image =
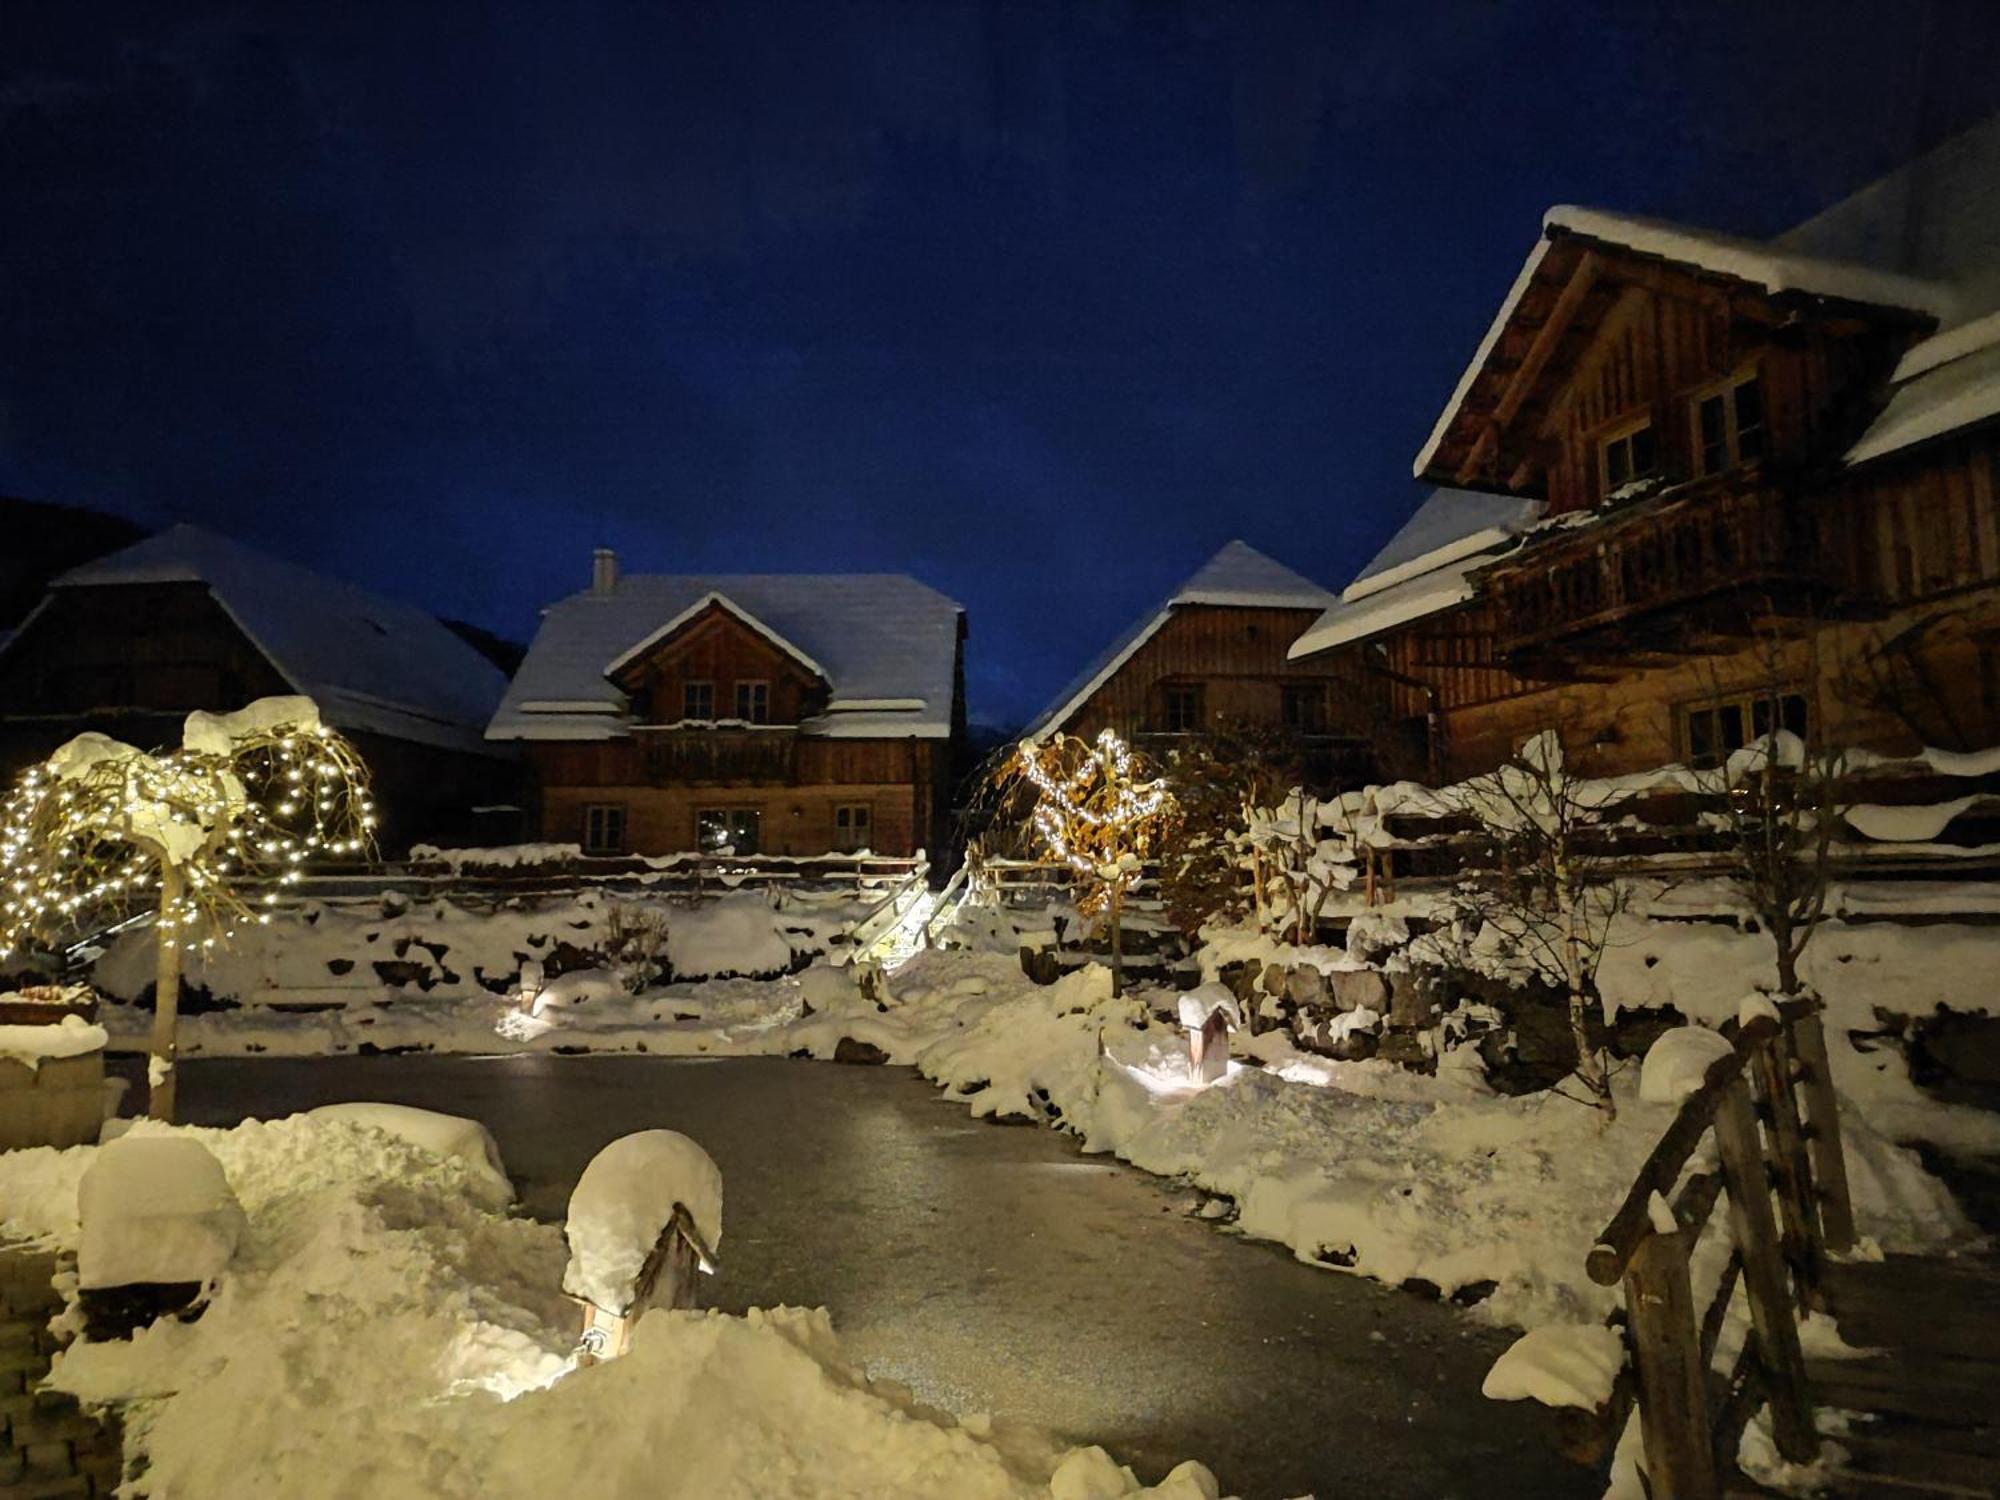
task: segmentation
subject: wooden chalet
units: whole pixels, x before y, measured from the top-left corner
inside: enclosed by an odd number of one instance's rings
[[[0,651],[0,765],[10,776],[80,732],[95,730],[147,748],[179,745],[184,717],[193,710],[228,711],[266,695],[305,694],[317,701],[324,719],[354,741],[370,767],[382,813],[382,843],[392,851],[415,839],[461,843],[491,831],[475,810],[513,803],[518,793],[516,756],[484,738],[484,727],[506,687],[505,673],[446,626],[423,611],[295,565],[197,527],[183,524],[61,574]]]
[[[1816,729],[1833,741],[1890,750],[1981,747],[2000,739],[2000,253],[1991,184],[2000,180],[2000,120],[1929,162],[1769,244],[1597,211],[1556,208],[1414,465],[1417,478],[1443,487],[1293,648],[1296,660],[1365,642],[1391,673],[1399,720],[1429,725],[1445,775],[1488,769],[1535,730],[1554,726],[1594,770],[1611,773],[1678,760],[1707,764],[1771,728]],[[1901,234],[1877,220],[1915,215],[1920,184],[1928,232]]]
[[[943,840],[955,756],[964,734],[963,611],[954,601],[904,575],[620,575],[614,555],[598,550],[590,588],[551,606],[487,732],[489,740],[524,744],[538,787],[540,836],[597,854],[679,852],[804,855],[863,850],[904,856]]]
[[[1374,767],[1374,743],[1385,730],[1386,682],[1361,670],[1352,657],[1289,660],[1287,648],[1335,599],[1330,592],[1240,541],[1232,541],[1100,653],[1028,728],[1030,740],[1066,732],[1089,740],[1107,727],[1160,758],[1191,737],[1239,724],[1284,729],[1297,735],[1309,775],[1327,785],[1366,779]]]

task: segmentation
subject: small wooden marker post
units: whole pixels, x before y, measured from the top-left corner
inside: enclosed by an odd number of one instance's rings
[[[643,1313],[650,1309],[686,1310],[696,1307],[697,1272],[715,1270],[716,1260],[683,1204],[676,1203],[673,1216],[661,1233],[635,1279],[632,1296],[623,1312],[616,1312],[580,1298],[584,1321],[575,1362],[581,1368],[624,1355],[629,1347],[632,1328]]]
[[[1190,1075],[1198,1082],[1205,1085],[1217,1081],[1226,1075],[1229,1056],[1228,1039],[1230,1024],[1227,1012],[1219,1007],[1212,1010],[1199,1028],[1189,1028]]]

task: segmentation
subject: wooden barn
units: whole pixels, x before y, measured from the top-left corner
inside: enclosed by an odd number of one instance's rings
[[[620,575],[614,555],[597,552],[591,587],[550,607],[486,735],[496,743],[523,743],[538,785],[540,836],[600,854],[694,851],[787,855],[866,850],[902,856],[943,841],[956,754],[965,730],[963,671],[964,612],[954,601],[904,575]]]
[[[1834,741],[1887,750],[1982,747],[2000,740],[2000,238],[1990,184],[2000,178],[2000,119],[1774,242],[1756,242],[1612,213],[1556,207],[1416,462],[1416,477],[1442,487],[1292,649],[1297,661],[1366,643],[1387,663],[1400,722],[1429,724],[1445,775],[1488,769],[1535,730],[1551,726],[1596,770],[1612,773],[1678,760],[1707,765],[1770,728],[1814,729]]]
[[[1330,592],[1239,540],[1231,542],[1101,652],[1026,730],[1031,740],[1062,732],[1089,739],[1107,727],[1159,758],[1190,737],[1237,724],[1281,728],[1298,736],[1310,776],[1322,785],[1366,779],[1374,767],[1372,744],[1386,730],[1387,680],[1364,669],[1357,652],[1288,660],[1288,647],[1335,599]]]
[[[183,524],[62,574],[0,651],[0,763],[10,775],[80,732],[96,730],[147,748],[179,745],[183,718],[192,710],[231,710],[263,695],[303,693],[316,700],[326,720],[356,741],[377,784],[384,847],[394,850],[415,839],[462,842],[486,830],[476,810],[512,803],[518,794],[515,754],[484,739],[483,730],[506,686],[505,673],[437,619],[417,609],[279,559],[200,528]]]

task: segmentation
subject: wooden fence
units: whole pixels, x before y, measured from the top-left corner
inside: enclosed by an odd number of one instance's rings
[[[1744,1427],[1768,1401],[1777,1448],[1787,1460],[1809,1462],[1819,1449],[1798,1329],[1797,1312],[1824,1306],[1826,1255],[1852,1248],[1855,1231],[1818,1003],[1799,1000],[1739,1028],[1731,1053],[1716,1060],[1652,1151],[1622,1204],[1587,1257],[1588,1275],[1602,1286],[1624,1285],[1622,1318],[1631,1357],[1630,1378],[1621,1381],[1607,1416],[1614,1435],[1637,1400],[1653,1500],[1707,1500],[1723,1492]],[[1716,1286],[1698,1302],[1690,1274],[1695,1248],[1709,1228],[1718,1197],[1726,1198],[1729,1252]],[[1726,1371],[1715,1368],[1717,1346],[1739,1289],[1748,1303],[1750,1330],[1740,1354]],[[1706,1138],[1713,1137],[1715,1164],[1682,1176]],[[1658,1205],[1669,1200],[1673,1227],[1666,1227]]]

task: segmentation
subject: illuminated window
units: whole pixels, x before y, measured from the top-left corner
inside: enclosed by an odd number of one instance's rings
[[[834,817],[834,848],[849,852],[869,848],[872,838],[872,808],[869,804],[837,805]]]
[[[683,686],[683,720],[708,721],[714,719],[714,688],[712,683],[704,681],[688,681]]]
[[[745,681],[736,683],[736,718],[749,723],[760,724],[769,722],[769,683],[764,681]]]
[[[625,807],[616,803],[585,806],[582,846],[585,853],[594,855],[617,854],[625,851]]]
[[[700,851],[713,854],[754,855],[760,851],[761,813],[755,809],[707,809],[697,813],[697,838]]]
[[[1766,450],[1766,427],[1760,380],[1755,370],[1737,375],[1719,387],[1699,393],[1692,404],[1693,433],[1697,473],[1710,476],[1762,457]]]
[[[1632,482],[1650,477],[1658,472],[1659,459],[1657,437],[1648,418],[1618,429],[1604,439],[1601,446],[1603,493],[1607,498]]]

